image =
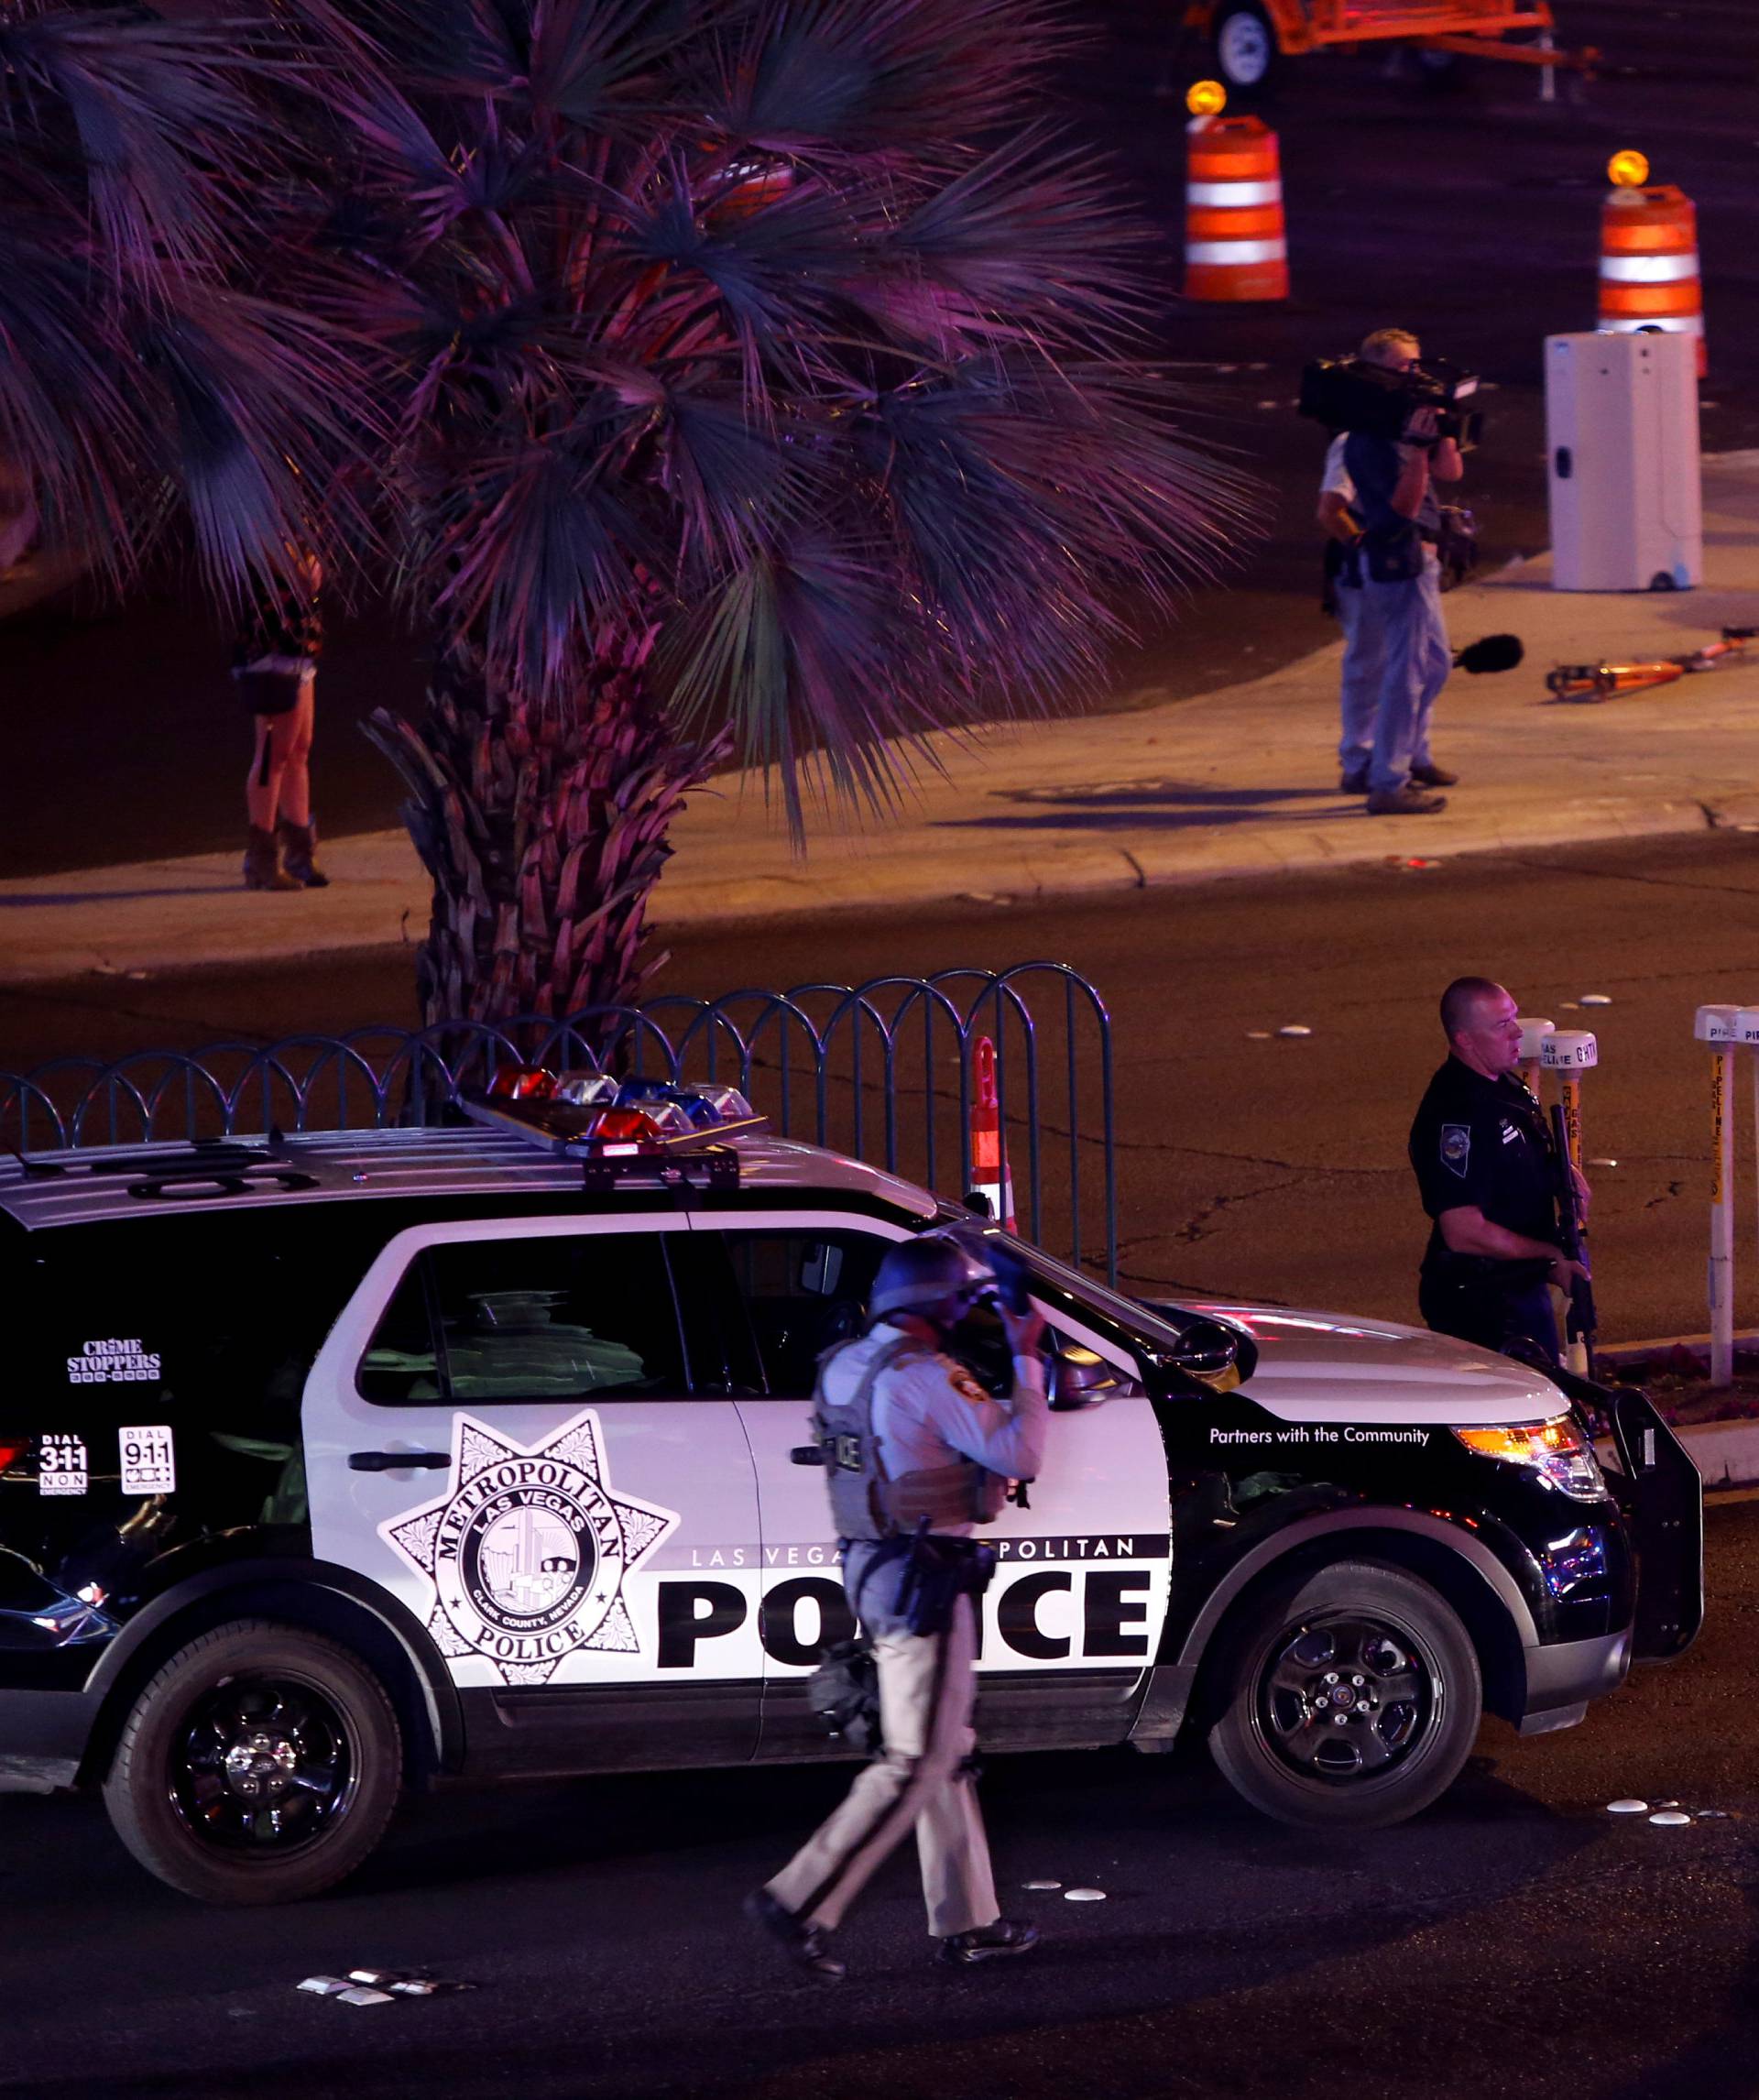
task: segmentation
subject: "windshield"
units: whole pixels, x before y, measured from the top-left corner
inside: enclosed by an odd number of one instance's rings
[[[1023,1264],[1051,1296],[1071,1300],[1073,1307],[1112,1325],[1133,1347],[1156,1357],[1179,1357],[1188,1348],[1183,1330],[1159,1312],[1153,1311],[1053,1257],[1037,1247],[991,1226],[982,1231],[984,1241],[993,1241],[1012,1259]]]

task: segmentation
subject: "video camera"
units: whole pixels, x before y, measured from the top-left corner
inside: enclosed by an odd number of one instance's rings
[[[1476,394],[1480,380],[1439,359],[1399,372],[1356,356],[1313,361],[1303,373],[1297,412],[1332,430],[1429,445],[1452,437],[1462,451],[1472,448],[1481,435],[1483,418],[1478,408],[1462,406]],[[1415,410],[1431,408],[1437,412],[1437,429],[1434,439],[1404,440],[1405,426]]]

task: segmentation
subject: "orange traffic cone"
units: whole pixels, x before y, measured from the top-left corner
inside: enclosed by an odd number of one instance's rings
[[[1704,377],[1707,368],[1694,204],[1675,185],[1643,185],[1624,182],[1609,191],[1602,208],[1598,328],[1602,332],[1632,332],[1649,329],[1696,335],[1698,376]],[[1615,180],[1626,157],[1621,154],[1614,161]],[[1634,154],[1630,165],[1647,167]]]
[[[1287,299],[1290,288],[1277,136],[1257,117],[1199,114],[1188,126],[1185,296],[1208,301],[1265,301]]]
[[[1018,1232],[1011,1177],[1002,1135],[996,1074],[996,1050],[991,1039],[980,1035],[973,1045],[973,1077],[975,1095],[971,1116],[969,1147],[971,1196],[980,1198],[990,1218],[1010,1232]]]

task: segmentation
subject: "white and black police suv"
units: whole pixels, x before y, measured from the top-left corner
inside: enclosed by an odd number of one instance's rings
[[[869,1283],[886,1247],[928,1229],[984,1230],[970,1214],[855,1160],[770,1136],[730,1091],[520,1078],[456,1127],[64,1152],[0,1162],[0,1263],[13,1359],[0,1397],[0,1785],[100,1788],[126,1844],[169,1885],[216,1902],[290,1899],[333,1885],[374,1850],[404,1789],[446,1775],[479,1779],[837,1757],[804,1692],[825,1646],[851,1635],[821,1471],[797,1460],[820,1353],[861,1329]],[[1049,1323],[1054,1415],[1046,1464],[992,1528],[1000,1565],[983,1607],[979,1732],[991,1750],[1131,1743],[1162,1749],[1191,1723],[1250,1802],[1294,1823],[1372,1826],[1424,1808],[1457,1776],[1486,1705],[1531,1732],[1570,1724],[1641,1656],[1678,1653],[1699,1619],[1698,1476],[1639,1395],[1618,1403],[1622,1471],[1606,1475],[1559,1385],[1509,1358],[1391,1324],[1235,1306],[1142,1306],[1010,1238]]]

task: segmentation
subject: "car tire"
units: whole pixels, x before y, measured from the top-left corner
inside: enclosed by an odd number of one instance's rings
[[[1217,72],[1232,94],[1247,100],[1268,92],[1276,80],[1281,56],[1276,34],[1266,10],[1253,0],[1221,0],[1215,16],[1212,38]]]
[[[268,1621],[233,1622],[195,1639],[169,1658],[145,1687],[128,1715],[103,1788],[115,1832],[139,1862],[170,1887],[209,1903],[237,1905],[293,1901],[331,1887],[360,1865],[378,1844],[397,1804],[402,1784],[402,1743],[397,1715],[382,1683],[354,1653],[326,1637]]]
[[[1251,1613],[1225,1657],[1227,1701],[1208,1736],[1212,1755],[1224,1776],[1247,1802],[1277,1821],[1312,1827],[1369,1829],[1401,1821],[1431,1804],[1456,1778],[1475,1740],[1482,1708],[1481,1674],[1473,1643],[1458,1615],[1432,1586],[1395,1568],[1370,1561],[1342,1561],[1327,1565],[1273,1591]]]

